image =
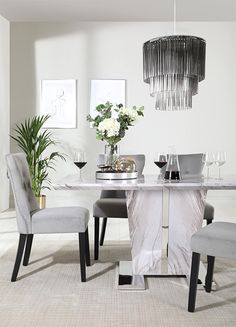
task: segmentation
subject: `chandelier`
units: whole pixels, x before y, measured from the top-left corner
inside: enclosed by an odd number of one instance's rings
[[[143,46],[143,76],[144,82],[148,83],[150,87],[150,95],[156,98],[155,108],[161,110],[175,110],[192,109],[192,96],[198,94],[198,82],[204,80],[205,76],[205,61],[206,43],[204,39],[198,37],[185,35],[173,35],[169,36],[159,37],[145,42]],[[174,20],[174,31],[175,29],[175,18]]]

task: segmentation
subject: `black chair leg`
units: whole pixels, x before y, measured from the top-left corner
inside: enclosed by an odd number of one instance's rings
[[[15,262],[13,271],[11,279],[12,282],[14,282],[16,281],[19,270],[19,269],[23,254],[26,240],[27,235],[25,234],[20,234],[19,236],[19,240],[17,252]]]
[[[102,227],[100,239],[100,246],[103,246],[104,240],[106,229],[107,221],[107,217],[105,217],[103,218]]]
[[[81,281],[83,282],[86,282],[86,249],[86,238],[85,233],[79,233],[79,242],[80,260],[81,277]]]
[[[94,260],[98,260],[99,256],[99,219],[101,218],[97,217],[94,217]]]
[[[200,255],[199,253],[193,252],[192,257],[191,273],[190,280],[189,292],[188,311],[190,312],[194,312],[195,310],[196,295],[197,289],[198,278],[199,270],[200,259]]]
[[[212,286],[213,275],[214,267],[215,257],[213,256],[207,256],[207,272],[205,280],[205,288],[206,292],[211,292]]]
[[[86,265],[89,266],[91,265],[90,260],[90,253],[89,242],[88,227],[85,233],[85,240],[86,254],[85,252],[86,256]]]
[[[28,265],[31,251],[33,239],[33,234],[28,234],[30,235],[27,235],[26,245],[25,250],[23,262],[23,266],[27,266]]]

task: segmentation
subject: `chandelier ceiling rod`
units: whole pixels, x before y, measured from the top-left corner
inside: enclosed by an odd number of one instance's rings
[[[174,6],[173,14],[173,19],[174,17],[173,22],[174,35],[176,35],[176,0],[172,0],[174,1],[174,5],[173,8]]]

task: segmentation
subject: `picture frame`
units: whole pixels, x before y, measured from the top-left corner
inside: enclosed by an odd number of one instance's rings
[[[108,101],[114,104],[118,104],[122,103],[124,107],[126,103],[126,80],[122,79],[101,79],[99,80],[91,80],[91,84],[90,107],[90,114],[93,118],[94,117],[98,114],[96,111],[96,106],[102,103],[106,103]]]
[[[44,128],[76,128],[76,123],[77,117],[76,113],[77,105],[76,101],[77,85],[77,81],[72,79],[65,79],[61,80],[40,80],[40,115],[45,115],[49,114],[51,117],[44,123]]]

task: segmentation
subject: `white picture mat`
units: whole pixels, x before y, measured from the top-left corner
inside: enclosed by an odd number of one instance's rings
[[[93,118],[94,117],[98,114],[96,111],[96,106],[102,103],[106,103],[108,101],[114,104],[123,104],[124,107],[125,105],[125,99],[126,81],[124,80],[91,80],[91,87],[90,108],[90,114]]]
[[[40,109],[40,115],[44,115],[48,114],[51,116],[44,125],[44,128],[76,128],[76,80],[41,80],[41,86]]]

